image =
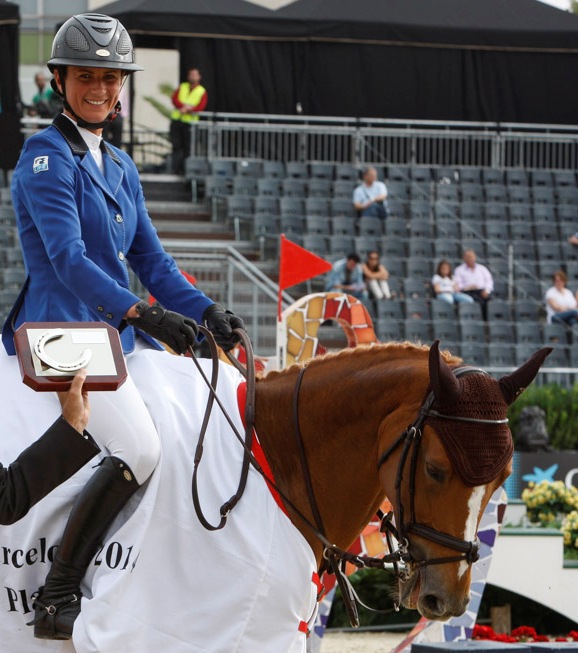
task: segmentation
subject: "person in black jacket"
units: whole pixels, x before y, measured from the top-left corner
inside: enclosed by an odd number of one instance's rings
[[[82,390],[87,371],[81,369],[75,377],[68,392],[58,393],[62,408],[62,414],[39,439],[21,453],[15,461],[6,468],[0,463],[0,524],[7,525],[14,523],[26,515],[30,508],[75,473],[101,450],[86,429],[90,411],[87,391]],[[52,460],[57,460],[58,464],[47,464]]]

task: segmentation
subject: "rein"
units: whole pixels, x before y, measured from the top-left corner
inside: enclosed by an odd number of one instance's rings
[[[190,351],[193,361],[209,389],[209,395],[195,453],[192,480],[192,498],[197,516],[203,526],[208,530],[213,531],[222,529],[225,525],[229,514],[241,498],[245,488],[250,464],[254,463],[251,452],[254,428],[255,388],[255,376],[253,352],[251,343],[245,331],[241,329],[234,329],[245,349],[247,357],[247,363],[246,370],[230,353],[226,351],[227,358],[243,375],[246,379],[247,387],[247,396],[245,408],[245,429],[244,440],[240,435],[218,396],[216,391],[218,378],[219,360],[217,346],[214,338],[208,329],[199,324],[199,331],[205,335],[211,352],[212,370],[210,382],[202,369],[191,347]],[[216,525],[211,524],[204,515],[199,499],[197,474],[203,453],[203,446],[210,417],[215,400],[235,433],[245,449],[239,483],[235,494],[220,507],[220,522]]]

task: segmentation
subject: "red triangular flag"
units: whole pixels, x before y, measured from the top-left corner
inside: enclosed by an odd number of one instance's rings
[[[326,272],[332,268],[332,264],[328,261],[312,253],[281,235],[280,261],[279,274],[279,291],[307,280],[313,277]]]

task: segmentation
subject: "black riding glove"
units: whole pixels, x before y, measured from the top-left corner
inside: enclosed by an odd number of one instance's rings
[[[230,311],[226,311],[219,304],[214,304],[206,308],[201,318],[214,337],[217,344],[225,351],[231,350],[239,341],[239,336],[232,331],[237,328],[245,330],[244,321]]]
[[[169,346],[174,351],[180,354],[185,353],[195,342],[198,332],[198,326],[195,321],[178,313],[166,310],[159,306],[150,306],[145,302],[140,302],[136,305],[136,309],[139,314],[139,318],[127,318],[127,322]]]

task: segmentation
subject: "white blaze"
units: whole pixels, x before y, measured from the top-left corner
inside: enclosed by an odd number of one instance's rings
[[[482,502],[486,489],[486,485],[480,486],[474,488],[470,496],[468,503],[468,515],[466,520],[463,538],[466,541],[473,541],[476,536],[477,525],[480,515]],[[469,566],[465,560],[460,563],[458,570],[458,578],[461,578],[466,572]]]

